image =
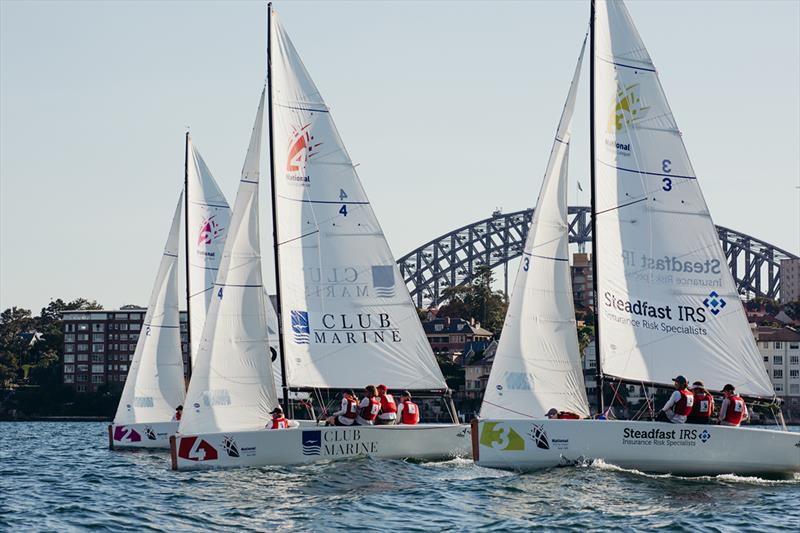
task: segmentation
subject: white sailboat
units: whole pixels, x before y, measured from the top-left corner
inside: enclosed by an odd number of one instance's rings
[[[108,426],[109,448],[161,448],[178,426],[178,422],[174,418],[176,407],[182,403],[185,391],[183,359],[180,338],[178,273],[179,269],[178,254],[180,225],[183,195],[181,195],[176,208],[138,341],[113,423]]]
[[[418,317],[380,227],[326,105],[270,5],[268,24],[268,65],[273,217],[277,271],[280,355],[283,365],[281,389],[286,406],[291,392],[319,389],[360,389],[369,384],[387,383],[390,388],[444,393],[448,388],[425,336]],[[260,428],[236,428],[206,410],[206,423],[213,418],[217,426],[197,425],[201,432],[183,422],[173,448],[173,469],[183,469],[303,463],[368,455],[387,458],[439,459],[469,454],[469,426],[459,423],[406,426],[302,427],[285,430],[265,430],[266,412],[250,420]],[[190,387],[189,402],[193,401],[194,378]]]
[[[754,341],[705,202],[653,63],[622,1],[592,1],[591,101],[593,184],[593,247],[597,288],[597,334],[599,379],[667,386],[678,373],[717,384],[733,383],[742,395],[769,400],[775,396]],[[800,436],[786,431],[656,422],[586,420],[532,420],[526,417],[500,416],[475,422],[473,434],[474,457],[480,465],[520,469],[538,469],[595,459],[648,472],[686,474],[739,474],[800,472]]]

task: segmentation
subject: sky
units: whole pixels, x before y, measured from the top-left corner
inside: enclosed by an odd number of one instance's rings
[[[14,305],[38,310],[54,298],[89,297],[110,308],[132,303],[146,306],[182,181],[186,127],[232,205],[265,73],[265,2],[24,2],[1,0],[0,5],[0,310]],[[275,1],[275,8],[330,109],[396,257],[448,231],[489,216],[496,207],[508,212],[534,206],[555,130],[588,21],[588,1],[377,2]],[[796,254],[800,254],[800,1],[655,1],[628,1],[629,10],[655,63],[716,224],[745,232]],[[570,204],[588,205],[588,89],[583,81],[572,134]],[[263,186],[261,209],[265,280],[274,287],[268,186]],[[587,192],[577,192],[577,180]]]

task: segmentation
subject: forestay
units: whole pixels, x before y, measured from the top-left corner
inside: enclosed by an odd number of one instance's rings
[[[274,185],[277,206],[281,307],[288,385],[298,387],[340,388],[356,387],[383,382],[393,388],[426,389],[444,389],[446,385],[423,331],[417,314],[375,215],[325,103],[274,12],[271,21],[271,71],[274,166]]]
[[[480,412],[480,418],[542,418],[551,407],[589,416],[577,336],[570,273],[567,211],[568,159],[571,126],[585,44],[584,40],[552,149],[515,281],[503,331],[495,357]]]
[[[771,398],[774,393],[748,324],[713,223],[674,118],[653,63],[623,3],[598,0],[596,14],[595,87],[596,247],[602,371],[616,377],[667,384],[679,373],[703,381],[715,389],[729,382],[741,393]]]
[[[179,317],[178,254],[182,199],[181,195],[176,208],[143,323],[114,420],[115,425],[164,422],[172,420],[177,406],[183,404],[185,391]]]
[[[187,403],[179,430],[182,434],[192,434],[225,431],[243,431],[263,428],[277,402],[268,346],[267,324],[260,247],[258,198],[262,120],[264,97],[262,93],[235,203],[231,223],[214,289],[214,295],[208,313],[194,371],[187,395]]]
[[[201,338],[207,310],[212,298],[213,289],[222,256],[226,236],[230,226],[230,208],[224,196],[200,154],[192,143],[191,138],[187,136],[187,188],[188,208],[187,212],[188,258],[189,312],[190,321],[189,325],[191,344],[191,360],[193,366]]]

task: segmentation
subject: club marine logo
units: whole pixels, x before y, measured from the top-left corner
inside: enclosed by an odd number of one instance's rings
[[[302,441],[303,455],[310,456],[319,456],[321,453],[322,438],[321,440],[321,431],[317,430],[313,431],[302,431]]]
[[[294,340],[296,344],[309,344],[310,329],[309,324],[308,313],[305,311],[291,310],[291,323]]]
[[[727,305],[725,300],[718,295],[716,291],[712,291],[707,298],[706,297],[703,301],[704,306],[709,309],[711,313],[715,316],[719,314],[722,309]]]
[[[480,437],[479,444],[501,451],[521,451],[525,449],[525,443],[523,438],[512,428],[501,422],[484,422]]]
[[[198,437],[182,437],[180,441],[178,456],[184,459],[192,461],[209,461],[218,459],[218,452],[210,443]]]
[[[131,427],[127,426],[115,426],[114,431],[113,440],[120,442],[140,442],[142,439],[141,435],[135,430]]]
[[[533,424],[529,433],[531,438],[536,444],[537,447],[541,449],[548,450],[550,449],[550,442],[547,434],[543,426]]]
[[[212,216],[205,218],[201,222],[196,245],[199,247],[202,245],[209,245],[214,241],[220,237],[224,229],[219,224],[216,219],[216,215],[212,215]],[[209,253],[213,256],[213,252]]]
[[[302,183],[306,183],[310,182],[310,178],[306,172],[306,165],[308,160],[319,152],[319,147],[323,143],[315,143],[315,139],[311,132],[310,123],[298,128],[293,126],[293,130],[289,139],[286,165],[287,179]]]
[[[223,446],[228,456],[236,458],[240,457],[239,449],[233,437],[229,436],[225,436],[223,440]]]
[[[392,298],[396,295],[395,286],[394,265],[390,265],[388,266],[372,266],[372,278],[376,296],[380,298]]]
[[[618,86],[616,98],[616,106],[609,119],[607,131],[610,133],[614,133],[623,129],[644,119],[647,115],[650,107],[643,105],[640,96],[639,83],[625,86]],[[631,148],[622,148],[628,150]]]

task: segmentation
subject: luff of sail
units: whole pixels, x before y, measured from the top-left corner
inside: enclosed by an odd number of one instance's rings
[[[277,208],[281,311],[288,385],[293,386],[328,388],[362,387],[367,384],[383,382],[394,388],[425,389],[445,389],[446,384],[422,329],[418,316],[353,164],[341,140],[325,103],[274,12],[270,32],[274,183]]]
[[[168,237],[153,287],[142,327],[114,420],[115,425],[164,422],[172,420],[177,406],[183,403],[185,390],[179,319],[178,260],[179,237],[183,195],[181,195],[174,213]]]
[[[202,157],[189,136],[187,138],[187,223],[187,242],[189,318],[190,347],[191,363],[193,367],[201,338],[206,313],[211,301],[214,285],[222,256],[226,236],[229,232],[231,215],[229,205]]]
[[[599,348],[604,373],[623,379],[667,384],[678,374],[701,380],[715,389],[732,382],[740,393],[771,398],[774,394],[752,335],[707,206],[655,68],[623,2],[596,0],[594,116],[596,235],[598,311],[601,340]]]
[[[481,408],[480,418],[542,418],[550,408],[574,412],[587,418],[589,414],[577,336],[570,274],[567,209],[568,159],[572,120],[585,45],[584,40],[553,145],[515,281],[507,314]]]
[[[269,353],[260,246],[258,198],[259,184],[259,170],[264,93],[262,94],[245,162],[211,304],[208,313],[179,431],[184,434],[193,434],[226,431],[243,431],[263,428],[277,402],[271,358]]]

